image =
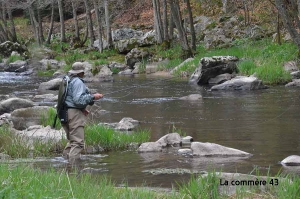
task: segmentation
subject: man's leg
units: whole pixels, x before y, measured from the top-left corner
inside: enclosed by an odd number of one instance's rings
[[[69,122],[69,133],[70,143],[69,160],[78,159],[80,158],[80,154],[81,152],[84,148],[84,131],[85,117],[81,110],[75,109],[70,109],[68,110]]]

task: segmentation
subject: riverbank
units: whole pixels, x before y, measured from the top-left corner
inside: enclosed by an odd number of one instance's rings
[[[0,196],[3,198],[9,198],[13,197],[20,198],[84,198],[88,199],[101,198],[146,198],[155,198],[159,199],[166,198],[174,199],[193,198],[257,198],[297,198],[299,194],[300,179],[289,177],[283,178],[278,176],[274,178],[269,177],[263,178],[258,175],[256,180],[233,180],[230,184],[226,184],[226,180],[220,178],[219,174],[215,173],[211,173],[204,175],[193,176],[188,183],[183,185],[178,184],[171,189],[152,188],[142,187],[128,187],[125,182],[124,187],[118,187],[109,177],[104,175],[96,177],[91,173],[86,173],[82,170],[77,171],[70,168],[57,171],[51,170],[45,170],[35,169],[29,165],[15,165],[1,164],[0,182],[1,186]],[[223,191],[232,184],[233,181],[234,188],[238,190],[235,194],[227,192],[227,194]],[[245,182],[253,183],[252,186],[245,184]],[[260,184],[265,184],[263,190]]]

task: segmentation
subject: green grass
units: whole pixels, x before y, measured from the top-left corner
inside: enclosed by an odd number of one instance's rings
[[[73,174],[70,174],[66,171],[56,172],[53,170],[47,171],[43,171],[22,165],[12,167],[6,164],[0,166],[0,182],[1,186],[0,193],[0,198],[35,198],[83,198],[87,199],[104,198],[142,198],[146,199],[159,198],[166,198],[163,195],[143,189],[115,188],[115,184],[111,181],[109,177],[104,176],[94,179],[92,175],[80,175],[79,178]]]
[[[112,129],[97,125],[90,125],[85,128],[85,141],[87,146],[91,146],[100,145],[103,149],[107,151],[114,150],[121,150],[128,149],[130,145],[130,144],[135,143],[140,144],[144,142],[148,142],[150,139],[150,132],[146,131],[140,131],[128,133],[122,132],[118,132]]]
[[[0,153],[3,153],[9,155],[14,158],[19,158],[28,157],[31,151],[29,146],[22,142],[21,138],[13,135],[10,131],[10,129],[6,126],[1,126],[0,129]]]
[[[276,198],[280,199],[293,198],[298,198],[300,194],[300,177],[287,176],[280,178],[277,185],[266,186],[263,192],[255,187],[250,191],[246,189],[246,185],[237,187],[236,194],[230,197],[222,195],[217,191],[220,184],[219,175],[215,172],[211,172],[204,176],[192,176],[189,182],[178,185],[178,188],[173,187],[172,192],[168,193],[156,192],[143,188],[130,188],[126,186],[123,188],[116,188],[116,184],[111,180],[109,176],[103,175],[99,175],[81,174],[78,171],[68,172],[64,169],[58,170],[51,169],[47,170],[34,169],[31,164],[27,165],[21,164],[17,165],[5,164],[0,164],[0,198],[83,198],[87,199],[102,198],[122,198],[126,199],[137,198],[151,199],[154,198],[159,199],[163,198],[178,199],[200,199],[237,198]],[[270,182],[271,177],[266,181]],[[260,179],[259,175],[256,179]]]
[[[112,129],[97,125],[93,124],[90,124],[85,126],[85,140],[86,146],[98,146],[100,145],[103,149],[108,151],[113,150],[123,150],[129,148],[130,144],[135,143],[140,144],[144,142],[148,142],[150,139],[150,132],[145,130],[139,130],[135,132],[130,133],[118,132]],[[43,126],[52,126],[55,117],[56,111],[55,109],[51,108],[46,115],[42,117],[42,121],[41,122]],[[62,127],[58,119],[56,125],[56,129],[60,129]]]
[[[11,56],[7,59],[6,64],[9,64],[19,60],[23,60],[23,57],[22,57],[18,55],[13,55]]]

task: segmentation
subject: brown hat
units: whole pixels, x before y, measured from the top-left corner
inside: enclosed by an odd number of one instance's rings
[[[76,62],[72,65],[72,69],[68,72],[71,74],[78,74],[84,72],[85,68],[83,63],[81,62]]]

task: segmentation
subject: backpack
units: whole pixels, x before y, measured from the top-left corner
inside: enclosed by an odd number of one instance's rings
[[[57,117],[59,118],[61,123],[63,124],[67,123],[68,120],[67,115],[67,108],[65,102],[67,94],[69,84],[71,80],[69,76],[68,77],[67,75],[63,77],[59,87],[58,98],[56,106],[57,113],[56,114],[52,128],[55,128],[56,124]]]

